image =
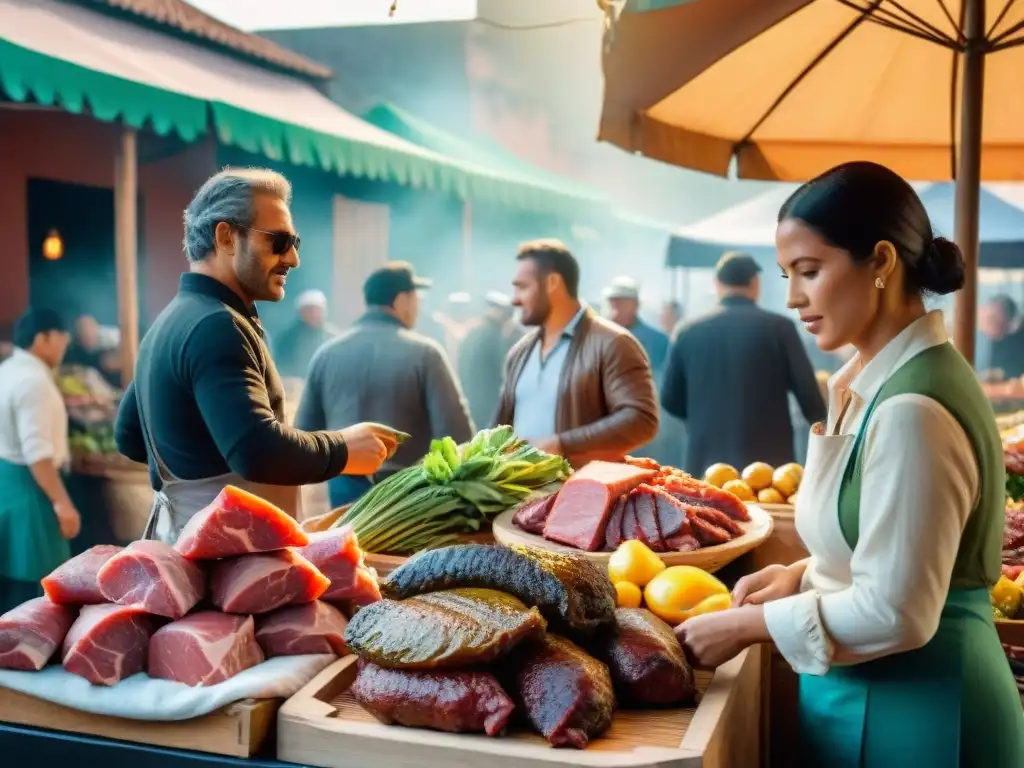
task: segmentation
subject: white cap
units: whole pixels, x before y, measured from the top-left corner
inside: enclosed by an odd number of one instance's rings
[[[302,309],[312,307],[318,307],[326,310],[328,305],[327,295],[322,291],[317,289],[311,289],[301,292],[297,299],[297,309]]]
[[[511,306],[511,299],[504,293],[497,291],[488,291],[485,296],[485,301],[490,305],[501,308],[506,308]]]
[[[609,285],[604,289],[604,299],[639,299],[640,290],[637,281],[630,277],[626,276],[620,276],[613,279]]]

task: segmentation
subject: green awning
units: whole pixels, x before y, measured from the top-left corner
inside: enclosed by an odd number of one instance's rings
[[[392,104],[382,103],[362,115],[364,120],[416,145],[486,171],[469,179],[471,197],[489,199],[515,207],[550,211],[554,207],[563,212],[599,212],[610,204],[603,195],[581,184],[534,166],[498,144],[481,139],[469,140],[448,132]]]

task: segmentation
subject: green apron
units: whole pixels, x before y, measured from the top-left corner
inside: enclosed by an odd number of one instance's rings
[[[937,768],[1022,768],[1024,764],[1024,717],[1020,699],[994,625],[987,591],[999,575],[1005,495],[1001,445],[992,412],[969,365],[948,343],[930,348],[911,359],[888,379],[866,410],[843,476],[837,513],[844,538],[852,551],[857,545],[859,524],[862,441],[875,406],[892,396],[908,393],[923,394],[941,403],[958,420],[970,439],[980,466],[981,493],[962,536],[950,590],[935,637],[922,648],[860,664],[832,667],[825,676],[800,675],[799,697],[801,768],[884,768],[906,766]],[[941,449],[921,446],[918,450]]]
[[[62,535],[52,504],[36,483],[28,467],[0,460],[0,572],[0,576],[10,581],[35,584],[70,557],[70,544]],[[33,590],[41,595],[41,590]]]

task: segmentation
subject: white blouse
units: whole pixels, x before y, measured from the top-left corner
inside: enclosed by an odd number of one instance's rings
[[[70,458],[68,435],[68,418],[65,403],[54,377],[54,373],[41,359],[26,351],[16,348],[9,359],[0,364],[0,459],[19,465],[30,465],[45,459],[52,459],[56,467],[62,467]]]
[[[935,635],[947,595],[963,529],[980,493],[980,471],[968,436],[953,416],[935,400],[911,393],[890,398],[875,408],[863,445],[859,538],[852,553],[842,536],[836,507],[809,509],[803,503],[807,483],[827,483],[837,491],[842,479],[842,469],[828,477],[805,477],[797,503],[797,529],[810,554],[799,594],[764,605],[766,625],[779,650],[797,673],[824,675],[832,664],[851,664],[921,647]],[[830,379],[828,435],[832,435],[847,395],[850,401],[837,434],[857,435],[866,409],[883,384],[901,366],[923,350],[949,341],[941,312],[934,311],[910,325],[864,366],[856,356]],[[823,492],[806,496],[825,498]]]

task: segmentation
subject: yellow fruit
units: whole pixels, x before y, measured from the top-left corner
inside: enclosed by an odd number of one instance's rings
[[[621,581],[614,584],[616,595],[616,603],[618,607],[627,608],[639,608],[641,604],[643,595],[640,587],[635,584],[625,581]]]
[[[990,603],[1005,615],[1011,618],[1015,617],[1024,597],[1024,590],[1015,583],[1005,576],[1000,576],[998,582],[990,591]]]
[[[707,597],[687,612],[682,621],[686,621],[688,619],[698,615],[725,610],[731,608],[731,595],[727,593],[725,594],[717,594]]]
[[[739,473],[735,468],[730,465],[722,463],[715,463],[706,470],[704,477],[704,481],[721,489],[728,482],[739,479]]]
[[[757,494],[757,498],[760,503],[767,504],[784,504],[785,500],[783,494],[773,487],[760,490]]]
[[[744,480],[733,480],[723,484],[722,489],[732,493],[742,501],[755,501],[755,496],[753,490]]]
[[[797,502],[798,494],[794,494],[786,499],[786,504],[791,506],[795,506]]]
[[[772,480],[772,487],[778,491],[784,498],[793,495],[797,490],[799,486],[799,481],[796,474],[792,471],[787,471],[781,467],[775,470]]]
[[[653,578],[665,569],[665,563],[651,550],[642,542],[635,540],[628,540],[623,542],[609,558],[608,570],[611,583],[628,582],[642,588]]]
[[[674,626],[684,621],[695,607],[707,598],[716,595],[729,595],[729,591],[725,585],[713,576],[698,568],[691,566],[672,566],[661,572],[648,583],[644,591],[644,598],[647,608],[661,619]]]
[[[798,487],[802,481],[804,472],[804,468],[798,463],[792,462],[779,466],[776,471],[791,475],[796,482]]]
[[[744,469],[742,473],[742,479],[749,485],[752,490],[757,491],[770,487],[772,483],[774,469],[769,465],[762,462],[755,462]]]

